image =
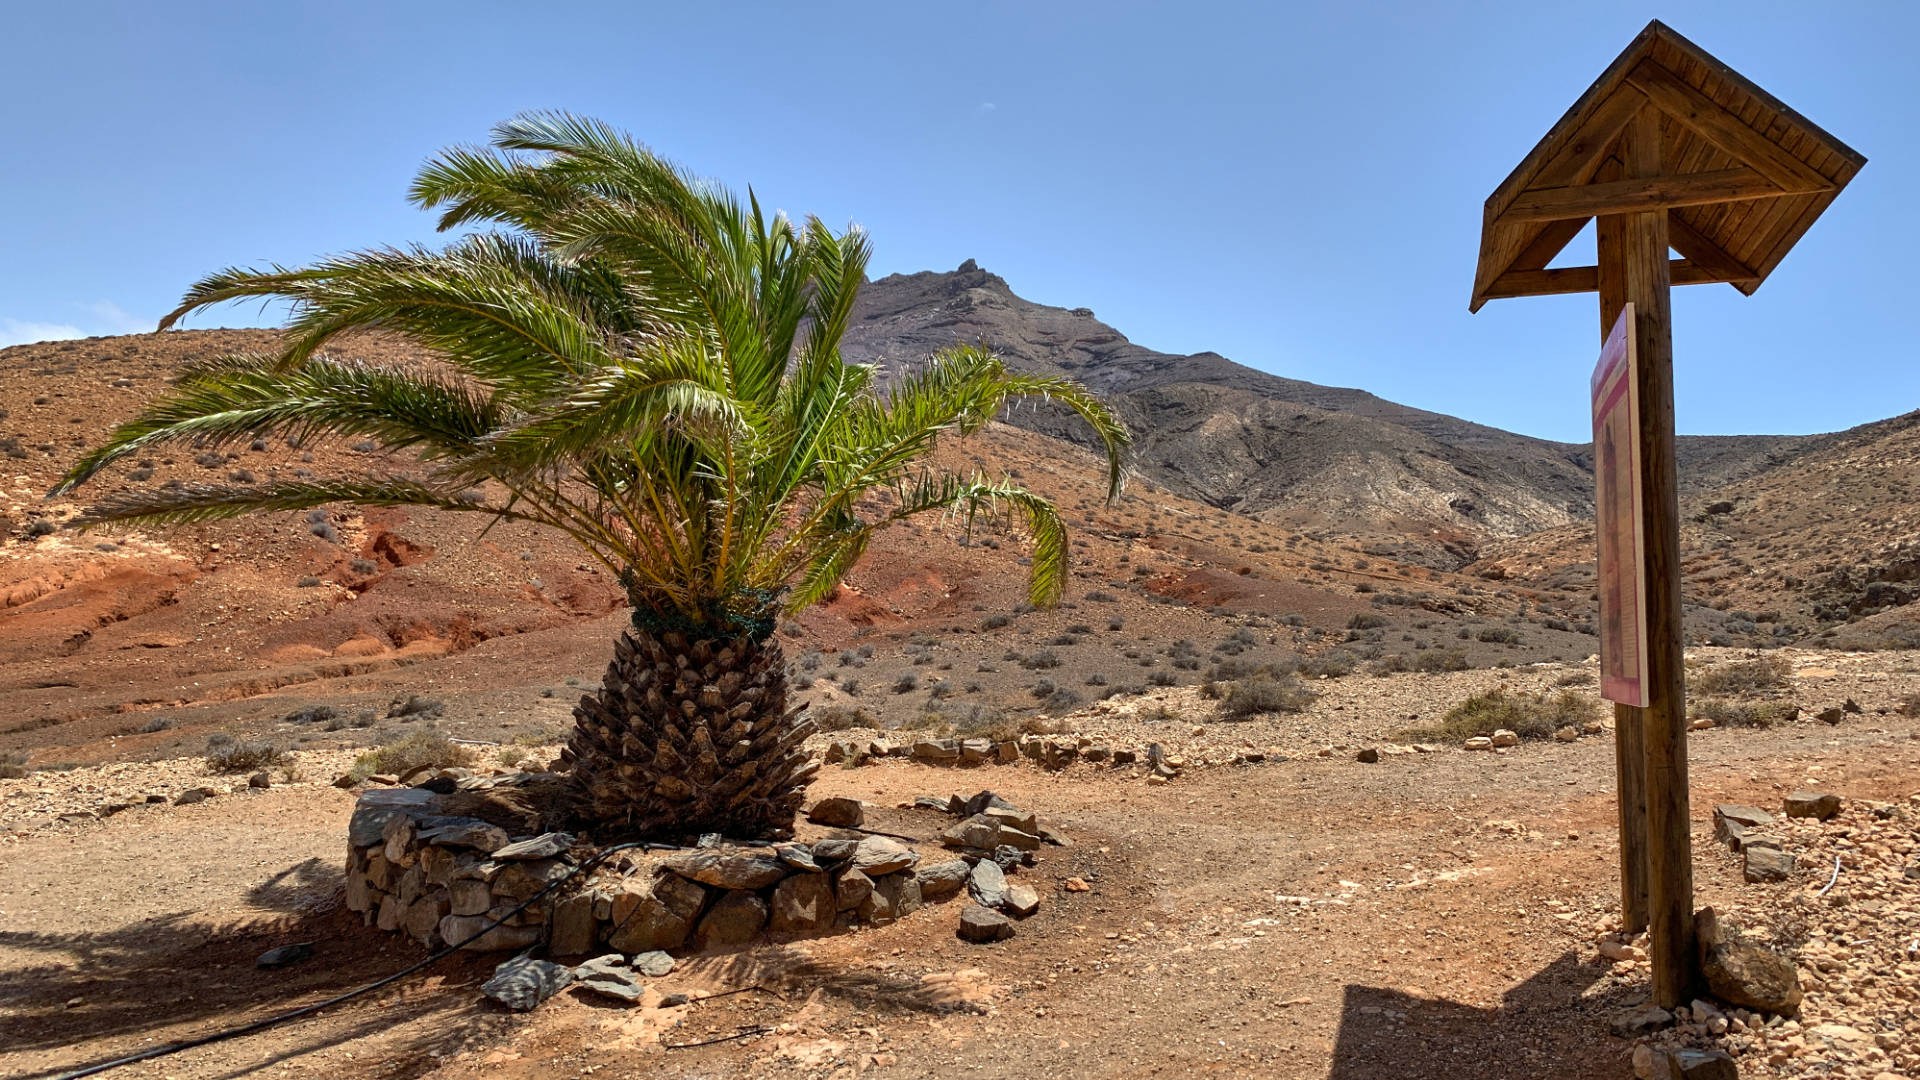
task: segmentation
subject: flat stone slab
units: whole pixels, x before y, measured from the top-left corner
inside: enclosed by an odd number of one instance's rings
[[[481,989],[484,995],[511,1009],[525,1011],[533,1009],[569,984],[573,978],[573,971],[565,966],[525,956],[520,956],[502,963]]]

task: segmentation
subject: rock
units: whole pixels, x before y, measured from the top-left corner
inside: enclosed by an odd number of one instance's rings
[[[1004,872],[1011,873],[1023,865],[1032,865],[1034,861],[1031,853],[1008,845],[1003,844],[994,848],[989,857],[991,861],[998,865]]]
[[[810,849],[802,844],[789,842],[774,844],[774,853],[782,862],[788,866],[811,873],[821,873],[825,870],[814,857]]]
[[[1578,729],[1571,725],[1565,725],[1555,731],[1554,736],[1556,741],[1567,743],[1578,741],[1579,736]]]
[[[1840,797],[1834,794],[1805,791],[1797,791],[1788,795],[1784,801],[1784,810],[1787,816],[1800,818],[1811,817],[1824,821],[1830,819],[1839,812],[1841,805]]]
[[[959,747],[951,740],[921,740],[912,744],[911,755],[914,760],[929,764],[951,764],[959,759]]]
[[[509,1008],[519,1011],[531,1010],[565,987],[573,979],[573,972],[565,966],[521,955],[499,965],[494,974],[481,988],[483,994]]]
[[[396,932],[405,924],[407,909],[410,903],[392,894],[387,894],[381,898],[375,922],[376,927],[383,932]]]
[[[959,745],[960,760],[963,765],[978,765],[985,764],[993,753],[993,745],[992,740],[981,738],[963,740]]]
[[[332,786],[341,789],[350,789],[358,785],[360,781],[350,772],[340,774],[332,783]]]
[[[997,845],[1000,828],[999,823],[983,816],[975,816],[967,819],[942,832],[941,841],[946,847],[982,850],[990,850]]]
[[[1040,906],[1040,897],[1036,889],[1026,884],[1015,882],[1007,885],[1001,906],[1008,914],[1020,919],[1024,919],[1036,913]]]
[[[812,845],[811,852],[814,859],[821,864],[835,864],[843,862],[851,858],[858,845],[860,837],[836,837],[819,840]]]
[[[859,800],[843,797],[829,797],[817,801],[807,812],[808,820],[817,824],[838,827],[858,827],[864,822],[864,808]]]
[[[1521,741],[1518,734],[1508,729],[1497,729],[1490,737],[1491,745],[1495,748],[1503,748],[1517,746]]]
[[[964,860],[955,859],[920,867],[917,874],[923,898],[928,901],[941,900],[958,892],[968,881],[971,868]]]
[[[1844,715],[1842,708],[1835,707],[1823,710],[1815,714],[1815,719],[1830,725],[1839,725]]]
[[[1039,828],[1038,835],[1042,842],[1049,845],[1063,847],[1072,846],[1073,842],[1071,838],[1060,829],[1043,824]]]
[[[445,774],[432,777],[420,783],[417,787],[443,795],[451,794],[458,789],[459,783],[457,778]]]
[[[1744,847],[1743,876],[1748,883],[1788,880],[1795,869],[1795,857],[1775,846],[1750,843]]]
[[[582,955],[592,950],[596,943],[598,925],[594,915],[594,896],[585,892],[566,897],[555,904],[550,926],[549,952],[558,956]]]
[[[1841,707],[1845,713],[1854,714],[1862,714],[1864,710],[1853,698],[1849,697],[1843,703]]]
[[[685,943],[692,929],[694,920],[705,902],[707,892],[697,883],[672,875],[662,875],[646,887],[630,881],[613,896],[610,908],[611,929],[606,937],[609,946],[626,954],[676,948]]]
[[[1633,1048],[1631,1061],[1636,1080],[1671,1080],[1671,1061],[1665,1051],[1648,1043],[1639,1043]]]
[[[916,796],[911,805],[913,809],[934,811],[944,813],[948,812],[950,805],[950,800],[932,796]]]
[[[1741,942],[1722,926],[1713,908],[1704,908],[1695,915],[1695,933],[1701,956],[1701,969],[1714,996],[1727,1005],[1786,1015],[1796,1012],[1802,999],[1802,991],[1796,970],[1790,961],[1762,947]]]
[[[570,865],[557,859],[511,862],[504,865],[495,877],[492,887],[494,895],[520,901],[529,900],[549,887],[565,879],[572,870]]]
[[[835,892],[826,875],[819,873],[804,873],[790,876],[781,881],[772,892],[768,928],[773,933],[799,937],[817,936],[831,928],[836,912]]]
[[[1085,748],[1082,752],[1082,758],[1090,763],[1106,763],[1112,756],[1112,749],[1105,744],[1095,743]]]
[[[270,773],[264,770],[254,773],[249,777],[248,786],[255,789],[270,789],[272,785],[272,779]]]
[[[768,904],[753,892],[730,890],[721,895],[701,920],[695,933],[695,944],[703,950],[743,945],[755,939],[767,925],[769,915]]]
[[[836,741],[829,744],[824,753],[822,759],[824,764],[840,764],[849,760],[851,744],[843,741]]]
[[[994,756],[997,763],[1002,764],[1013,764],[1019,759],[1019,748],[1013,740],[1004,740],[994,744]]]
[[[1717,723],[1713,719],[1705,717],[1696,717],[1687,722],[1686,729],[1691,732],[1709,730],[1717,727]]]
[[[1355,757],[1356,761],[1362,763],[1377,763],[1380,759],[1380,754],[1377,748],[1368,747],[1360,750]]]
[[[961,912],[957,933],[962,940],[974,943],[991,943],[1011,938],[1016,930],[1011,921],[1000,913],[978,905],[970,904]]]
[[[1738,1068],[1733,1058],[1723,1051],[1688,1048],[1677,1048],[1667,1051],[1670,1062],[1669,1076],[1674,1080],[1738,1080]]]
[[[924,906],[924,898],[919,888],[917,877],[912,871],[900,871],[895,873],[873,878],[874,890],[868,904],[884,901],[886,913],[893,919],[905,918]]]
[[[1036,833],[1038,828],[1037,816],[1031,812],[1008,806],[989,806],[977,812],[979,816],[994,821],[1004,828],[1017,829],[1030,834]]]
[[[1629,1038],[1664,1027],[1673,1022],[1674,1017],[1668,1010],[1649,1004],[1625,1010],[1614,1015],[1610,1021],[1610,1028],[1617,1037]]]
[[[457,946],[469,951],[486,952],[524,949],[539,942],[542,936],[540,928],[529,926],[499,926],[476,938],[474,937],[495,921],[487,915],[464,916],[449,914],[441,920],[437,931],[447,946]]]
[[[873,892],[873,880],[858,869],[847,868],[840,873],[835,882],[835,906],[837,911],[851,911],[861,907]]]
[[[653,950],[634,955],[631,960],[631,965],[638,973],[650,977],[662,977],[672,972],[677,965],[673,957],[664,951]]]
[[[858,842],[851,858],[852,867],[873,878],[914,867],[919,862],[919,856],[909,848],[889,838],[880,836],[866,836]]]
[[[506,831],[500,827],[478,819],[451,819],[443,824],[436,824],[420,832],[417,840],[439,846],[461,847],[495,854],[510,847],[511,841]]]
[[[1633,945],[1611,938],[1601,940],[1596,949],[1602,957],[1615,962],[1626,961],[1638,961],[1646,958],[1645,951]]]
[[[185,790],[173,800],[173,804],[177,806],[191,805],[206,801],[210,796],[211,788],[198,787]]]
[[[455,880],[448,885],[452,915],[483,915],[492,905],[491,887],[486,881],[469,878]]]
[[[432,892],[415,898],[409,906],[403,920],[403,926],[407,933],[424,946],[435,947],[440,921],[449,914],[448,894],[445,889],[436,888]]]
[[[354,812],[349,823],[349,843],[354,846],[369,847],[382,842],[386,825],[394,816],[407,816],[418,813],[428,813],[439,797],[433,793],[420,789],[407,788],[403,789],[380,789],[365,791],[357,799]]]
[[[587,990],[632,1003],[641,1000],[645,989],[636,972],[626,964],[625,956],[614,952],[585,962],[572,969],[572,979],[576,984]]]
[[[967,883],[968,895],[975,903],[988,908],[999,908],[1004,901],[1007,885],[1003,870],[996,863],[983,859],[972,867]]]
[[[535,860],[553,858],[563,854],[574,844],[574,839],[570,834],[559,832],[549,832],[529,839],[509,844],[490,852],[495,860]]]
[[[1135,764],[1139,759],[1139,753],[1133,748],[1115,748],[1112,761],[1115,767],[1121,767]]]
[[[1022,852],[1036,852],[1042,844],[1039,836],[1014,828],[1003,826],[998,832],[995,847],[1011,846]]]
[[[714,849],[689,852],[672,856],[662,864],[663,869],[688,879],[719,888],[735,890],[757,890],[771,885],[788,875],[789,870],[777,856],[767,853],[734,849]]]
[[[1773,815],[1757,808],[1736,804],[1720,804],[1715,806],[1713,813],[1715,838],[1738,851],[1742,834],[1747,830],[1765,827],[1774,821]]]
[[[1493,747],[1492,739],[1484,736],[1477,736],[1467,739],[1463,745],[1463,749],[1470,751],[1490,751]]]
[[[314,942],[301,942],[269,949],[256,957],[256,966],[265,969],[273,969],[287,966],[305,960],[313,954]]]

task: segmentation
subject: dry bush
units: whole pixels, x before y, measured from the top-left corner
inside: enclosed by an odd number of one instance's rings
[[[226,774],[256,771],[285,763],[291,759],[285,749],[274,742],[241,740],[216,735],[209,738],[205,761],[209,771]]]
[[[441,768],[471,765],[475,755],[471,748],[456,743],[437,731],[423,729],[412,732],[360,755],[355,761],[351,771],[356,780],[376,774],[386,774],[404,777],[420,768]]]
[[[1471,665],[1465,653],[1457,650],[1432,649],[1420,653],[1414,663],[1414,670],[1423,673],[1434,673],[1469,670]]]
[[[1798,710],[1786,702],[1746,702],[1729,700],[1724,698],[1709,698],[1695,703],[1690,703],[1689,715],[1708,718],[1720,726],[1749,727],[1768,727],[1791,718]]]
[[[1906,694],[1897,710],[1901,715],[1911,717],[1920,717],[1920,691]]]
[[[1788,657],[1775,655],[1748,661],[1741,661],[1715,666],[1689,678],[1689,689],[1705,695],[1752,694],[1766,690],[1785,688],[1791,685],[1792,665]]]
[[[1261,674],[1232,683],[1226,690],[1222,699],[1221,716],[1229,720],[1244,720],[1263,713],[1300,712],[1318,696],[1291,675],[1271,675]]]
[[[0,754],[0,779],[17,779],[24,778],[29,772],[27,765],[30,755],[28,751],[8,751]]]
[[[1570,690],[1553,695],[1508,691],[1505,687],[1470,697],[1448,711],[1438,723],[1399,730],[1390,737],[1402,742],[1463,741],[1471,737],[1489,735],[1500,729],[1510,730],[1527,739],[1547,739],[1559,728],[1570,725],[1577,727],[1600,717],[1600,709],[1595,699]]]
[[[807,715],[820,732],[830,733],[853,729],[878,729],[879,720],[864,707],[830,704],[809,708]]]

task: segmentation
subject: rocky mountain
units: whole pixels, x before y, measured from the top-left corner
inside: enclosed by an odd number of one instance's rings
[[[1066,309],[1034,303],[1015,295],[1004,279],[968,261],[954,271],[891,275],[868,284],[845,344],[850,357],[896,372],[955,342],[984,342],[1023,370],[1072,376],[1111,398],[1137,434],[1139,470],[1175,492],[1264,521],[1358,540],[1368,551],[1454,567],[1471,559],[1486,538],[1519,536],[1584,520],[1592,516],[1591,456],[1586,446],[1537,439],[1386,400],[1362,390],[1330,387],[1261,372],[1210,352],[1176,356],[1136,345],[1085,308]],[[1684,486],[1707,491],[1793,459],[1826,437],[1682,437],[1680,449]],[[1040,409],[1010,415],[1011,422],[1053,436],[1080,438],[1076,423],[1060,412]]]

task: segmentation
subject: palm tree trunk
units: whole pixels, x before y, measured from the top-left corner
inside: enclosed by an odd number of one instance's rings
[[[597,837],[683,837],[715,832],[737,838],[788,838],[806,789],[818,767],[801,746],[814,725],[788,709],[784,653],[776,639],[721,638],[692,641],[678,632],[659,634],[631,626],[622,635],[598,693],[584,696],[574,710],[576,725],[562,760],[571,764],[576,811]]]

